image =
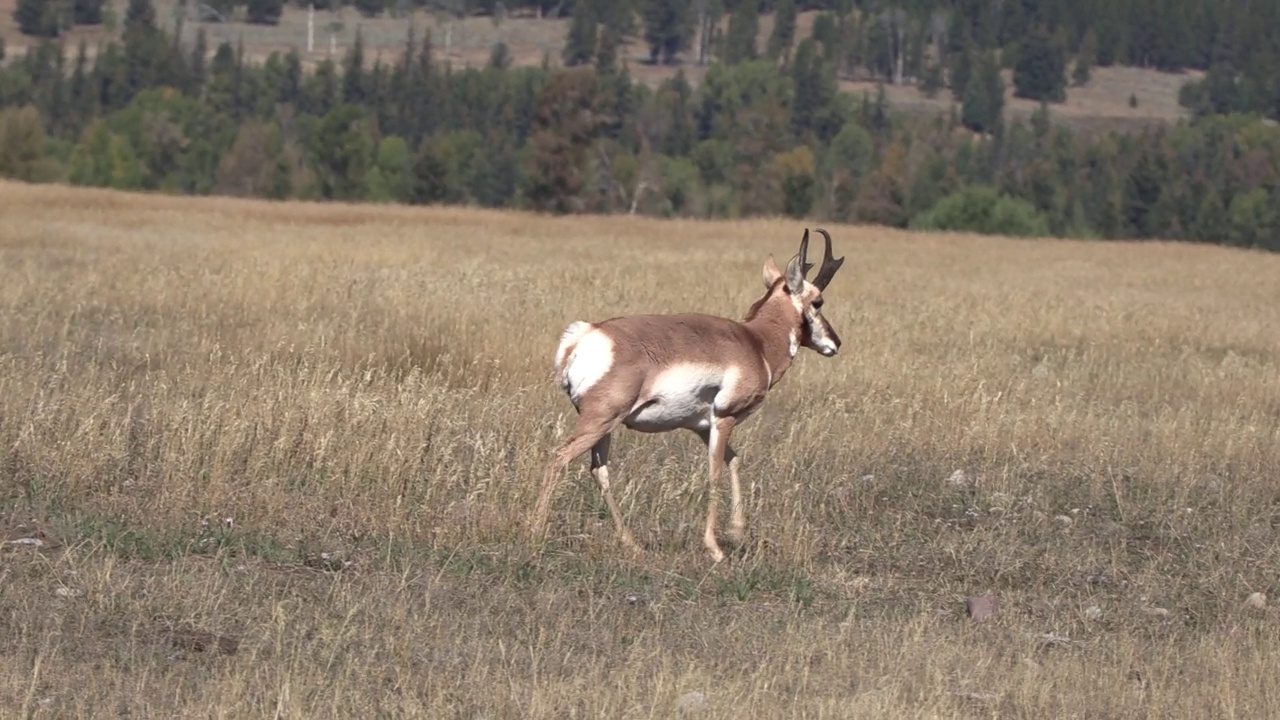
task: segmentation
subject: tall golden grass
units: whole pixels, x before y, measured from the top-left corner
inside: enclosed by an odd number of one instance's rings
[[[704,450],[692,433],[617,436],[612,471],[628,525],[650,552],[637,560],[621,550],[583,461],[574,464],[553,505],[548,545],[529,547],[523,525],[549,452],[573,423],[573,409],[550,381],[550,354],[568,322],[638,312],[694,310],[739,317],[759,294],[763,258],[792,254],[804,226],[795,221],[705,222],[178,198],[1,183],[0,197],[0,540],[39,539],[0,547],[0,706],[15,717],[620,717],[1090,717],[1261,717],[1277,705],[1276,614],[1253,593],[1276,594],[1280,510],[1280,257],[1206,246],[1029,241],[829,226],[846,265],[828,290],[825,312],[845,341],[836,359],[807,353],[734,440],[743,460],[749,543],[717,567],[700,547],[706,488]],[[965,617],[966,596],[998,594],[1002,612],[983,624]]]

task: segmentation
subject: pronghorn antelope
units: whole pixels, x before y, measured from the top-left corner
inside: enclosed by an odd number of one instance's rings
[[[744,527],[737,454],[729,444],[731,431],[761,405],[769,389],[783,377],[801,347],[808,347],[827,357],[835,356],[842,341],[821,313],[823,292],[845,259],[833,257],[829,232],[818,228],[826,241],[822,265],[811,283],[805,278],[812,266],[807,260],[809,233],[806,229],[797,252],[783,273],[770,254],[762,267],[766,293],[750,307],[743,322],[702,314],[640,315],[613,318],[599,323],[574,322],[565,329],[553,360],[556,383],[566,392],[579,414],[575,430],[556,450],[546,470],[531,526],[539,538],[545,529],[549,502],[566,464],[590,448],[592,474],[599,485],[623,544],[636,551],[640,549],[624,524],[609,484],[608,461],[612,433],[619,424],[641,432],[656,433],[685,428],[697,434],[708,447],[710,489],[703,542],[716,563],[724,558],[715,536],[720,471],[727,458],[731,485],[730,540],[741,543]]]

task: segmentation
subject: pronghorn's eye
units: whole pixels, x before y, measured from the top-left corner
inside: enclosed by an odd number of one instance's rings
[[[812,307],[816,310],[821,310],[823,303],[823,299],[819,298],[812,303]]]

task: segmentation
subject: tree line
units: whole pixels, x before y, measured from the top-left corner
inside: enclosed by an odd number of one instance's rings
[[[388,60],[369,60],[359,36],[342,58],[326,59],[306,73],[296,49],[250,63],[239,45],[223,42],[210,53],[202,31],[188,48],[160,28],[149,0],[128,0],[121,37],[91,55],[83,43],[71,53],[53,36],[0,69],[0,174],[27,180],[181,193],[404,203],[459,203],[549,211],[728,217],[774,214],[909,227],[1100,238],[1166,237],[1280,250],[1280,129],[1255,107],[1203,103],[1192,121],[1087,137],[1051,120],[1053,94],[1066,77],[1077,3],[1011,2],[1044,26],[1012,41],[1001,33],[1007,19],[965,14],[959,42],[940,40],[936,74],[906,53],[859,56],[857,67],[892,82],[920,70],[919,83],[957,99],[954,111],[933,117],[893,113],[883,96],[840,93],[837,79],[850,71],[852,49],[873,36],[873,15],[832,2],[802,39],[777,16],[765,43],[746,43],[747,5],[722,4],[729,21],[707,38],[706,75],[695,88],[680,71],[654,89],[633,81],[619,54],[629,32],[644,33],[662,1],[582,0],[561,7],[573,17],[560,66],[511,67],[505,45],[496,45],[485,67],[457,69],[433,59],[430,35],[408,31],[403,50]],[[1003,66],[1013,66],[1015,90],[1050,94],[1029,122],[1003,120]],[[1106,62],[1096,22],[1078,33],[1081,45]],[[1211,71],[1205,82],[1183,94],[1223,97]],[[1231,86],[1254,101],[1258,98],[1240,65]],[[770,11],[784,15],[816,4],[777,0]],[[902,3],[905,18],[946,4]],[[695,21],[717,2],[683,3]],[[1265,52],[1242,40],[1232,45],[1243,56]],[[620,9],[639,26],[629,29],[609,13]],[[661,44],[652,62],[665,62]]]

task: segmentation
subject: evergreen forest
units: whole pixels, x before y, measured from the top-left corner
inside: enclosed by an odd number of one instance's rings
[[[1280,250],[1280,32],[1280,2],[1241,0],[436,0],[431,7],[463,16],[528,13],[569,19],[563,50],[537,64],[516,65],[504,43],[494,44],[487,63],[458,67],[438,59],[433,34],[406,21],[402,49],[372,56],[359,37],[336,56],[306,62],[297,48],[251,60],[240,43],[210,44],[202,26],[190,41],[143,0],[17,0],[11,21],[32,41],[21,54],[0,50],[0,176],[29,181],[202,195],[523,208],[552,213],[620,213],[715,218],[767,215],[927,229],[1103,239],[1161,238]],[[1167,73],[1197,72],[1180,91],[1183,120],[1092,131],[1058,121],[1054,108],[1101,67],[1132,66]],[[277,23],[286,6],[282,0],[205,0],[200,12],[260,25]],[[882,88],[906,84],[951,101],[950,111],[931,114],[894,109]],[[63,42],[67,28],[118,21],[122,34],[94,47]],[[412,0],[354,0],[359,16],[380,17],[412,11]],[[1028,121],[1005,117],[1006,90],[1040,104]],[[660,83],[646,84],[631,76],[636,62],[679,68]],[[857,76],[880,82],[878,93],[842,92],[840,82]],[[809,32],[799,32],[800,13],[815,13]],[[340,0],[315,0],[319,10]],[[684,70],[700,68],[696,84]]]

